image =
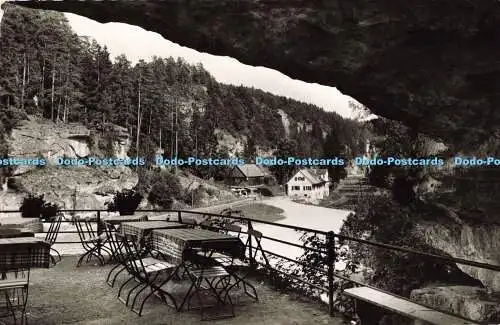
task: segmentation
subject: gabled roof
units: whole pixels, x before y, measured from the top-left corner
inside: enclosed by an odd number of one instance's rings
[[[326,175],[327,171],[326,169],[302,169],[296,173],[289,181],[295,177],[298,173],[302,173],[313,185],[322,183],[327,182],[321,177],[325,175]]]
[[[265,174],[257,165],[253,164],[245,164],[243,165],[239,165],[235,167],[238,168],[245,177],[263,177],[266,175]]]
[[[328,170],[326,169],[308,169],[308,171],[317,177],[321,179],[323,179],[327,174]]]

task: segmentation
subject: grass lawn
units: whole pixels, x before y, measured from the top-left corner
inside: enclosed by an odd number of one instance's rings
[[[247,205],[239,206],[235,209],[241,210],[244,216],[255,220],[259,220],[273,222],[284,219],[285,217],[283,214],[284,210],[276,207],[261,203],[252,203]]]

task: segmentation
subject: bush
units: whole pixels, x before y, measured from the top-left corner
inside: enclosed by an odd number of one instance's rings
[[[21,214],[23,218],[39,218],[44,219],[47,221],[51,221],[57,214],[60,208],[57,204],[50,203],[45,201],[44,195],[37,196],[33,194],[28,194],[28,196],[24,198],[22,203],[20,207]]]
[[[165,183],[158,183],[154,184],[150,192],[149,191],[148,199],[152,204],[157,205],[164,209],[171,209],[174,201],[173,199],[169,194],[170,187]]]
[[[167,172],[162,172],[152,176],[151,179],[152,185],[149,192],[148,199],[151,203],[159,206],[165,209],[170,209],[175,199],[182,200],[186,198],[181,194],[183,194],[182,187],[177,176]]]
[[[106,202],[105,204],[107,207],[108,211],[118,211],[122,215],[132,215],[138,207],[142,200],[143,196],[139,193],[134,190],[125,189],[121,192],[116,192],[116,193],[112,201]]]
[[[262,187],[257,189],[257,193],[261,194],[262,195],[267,197],[271,197],[274,196],[273,192],[268,188]]]

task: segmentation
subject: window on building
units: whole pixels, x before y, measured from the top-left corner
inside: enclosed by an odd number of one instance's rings
[[[303,190],[307,190],[310,191],[312,189],[311,186],[303,186]]]
[[[292,186],[292,192],[294,190],[299,191],[300,190],[300,186]]]

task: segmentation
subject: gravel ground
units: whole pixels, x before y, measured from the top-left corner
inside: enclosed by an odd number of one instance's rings
[[[150,325],[171,324],[187,325],[200,323],[200,314],[196,311],[185,311],[177,313],[158,299],[150,299],[146,304],[142,318],[128,310],[116,297],[119,287],[112,288],[105,284],[105,278],[111,266],[97,266],[90,263],[76,269],[76,257],[67,256],[55,268],[47,269],[37,269],[31,271],[28,311],[28,320],[30,324],[43,325],[73,324],[78,325],[119,325],[146,324]],[[280,293],[271,289],[267,284],[255,280],[257,290],[259,294],[260,302],[255,302],[243,295],[235,298],[236,305],[235,309],[236,317],[222,320],[211,321],[210,324],[249,325],[262,324],[277,325],[306,325],[329,324],[333,325],[344,324],[340,318],[330,318],[326,311],[316,303],[292,295]],[[123,283],[124,277],[119,277],[118,284]]]

